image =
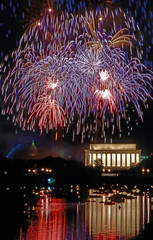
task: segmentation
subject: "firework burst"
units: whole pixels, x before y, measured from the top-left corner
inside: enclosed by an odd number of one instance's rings
[[[102,14],[101,10],[94,11],[85,11],[84,15],[81,14],[63,13],[59,16],[53,11],[46,11],[39,21],[36,21],[28,27],[21,39],[18,49],[13,53],[14,59],[14,65],[7,75],[3,83],[2,92],[4,103],[2,114],[12,116],[12,121],[20,126],[23,130],[28,129],[34,131],[38,127],[41,133],[45,130],[48,131],[54,129],[63,128],[68,132],[70,126],[74,126],[73,139],[75,134],[82,134],[82,141],[84,140],[86,132],[97,132],[97,121],[102,122],[101,131],[104,134],[106,121],[112,123],[116,122],[117,127],[121,132],[121,118],[127,119],[126,104],[132,104],[136,111],[138,116],[143,120],[143,114],[141,109],[141,105],[146,105],[147,98],[152,98],[150,92],[153,73],[147,70],[138,58],[131,57],[136,53],[132,49],[135,38],[133,34],[131,36],[126,26],[118,31],[114,21],[118,15],[119,9],[111,13],[109,23],[112,27],[111,35],[108,35],[109,29],[104,29],[104,18],[108,17],[109,11],[106,9],[103,13],[103,19],[99,18]],[[141,58],[140,54],[136,54]]]

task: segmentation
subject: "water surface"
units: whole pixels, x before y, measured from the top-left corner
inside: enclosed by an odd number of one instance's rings
[[[35,207],[33,214],[29,219],[29,223],[26,233],[22,227],[20,229],[19,239],[34,240],[87,240],[85,239],[94,240],[108,239],[113,240],[118,239],[123,240],[132,239],[136,237],[145,229],[145,225],[150,223],[152,200],[147,192],[143,192],[139,193],[135,191],[134,195],[129,193],[127,198],[127,193],[121,202],[117,197],[116,202],[107,202],[108,198],[116,194],[122,194],[117,190],[113,190],[113,192],[97,192],[90,188],[88,198],[83,201],[69,201],[63,198],[55,197],[45,194],[40,198]],[[79,198],[79,190],[77,193]],[[123,196],[126,193],[122,192]]]

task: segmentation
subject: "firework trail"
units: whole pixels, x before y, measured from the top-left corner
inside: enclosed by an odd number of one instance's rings
[[[127,21],[127,17],[118,7],[110,11],[107,6],[103,11],[99,8],[94,11],[90,11],[86,10],[82,13],[78,14],[70,13],[67,11],[58,13],[52,8],[48,8],[40,19],[33,22],[26,30],[20,40],[18,49],[11,54],[14,61],[13,66],[7,74],[2,86],[3,103],[2,114],[10,116],[14,125],[18,125],[24,130],[28,129],[34,131],[39,128],[40,132],[61,128],[65,129],[68,133],[70,126],[73,126],[73,140],[77,134],[81,133],[83,142],[87,131],[89,138],[91,133],[97,131],[97,121],[101,122],[100,132],[104,135],[106,126],[112,125],[112,130],[115,124],[120,132],[122,118],[128,119],[126,104],[131,104],[134,108],[138,116],[143,120],[142,105],[146,106],[147,99],[152,98],[150,91],[152,89],[151,82],[153,78],[153,73],[146,68],[140,61],[142,58],[142,53],[138,47],[134,47],[136,43],[135,33],[138,29],[138,25],[128,29],[128,26],[132,18]],[[117,22],[122,22],[118,27]]]

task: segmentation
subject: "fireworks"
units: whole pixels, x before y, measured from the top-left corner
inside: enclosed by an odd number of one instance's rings
[[[26,124],[28,124],[30,121],[30,128],[31,130],[35,130],[35,122],[38,118],[38,126],[42,134],[43,127],[47,131],[52,129],[55,128],[57,129],[58,126],[63,127],[65,127],[64,111],[63,110],[58,104],[55,100],[53,100],[51,96],[46,94],[43,96],[39,96],[36,103],[33,105],[32,110],[28,119],[25,123]]]
[[[125,20],[120,9],[111,12],[109,20],[108,15],[109,13],[107,7],[103,14],[100,10],[92,11],[87,11],[83,14],[61,13],[59,17],[50,7],[41,18],[30,25],[21,38],[18,49],[12,55],[14,59],[14,65],[7,75],[3,83],[2,92],[4,103],[2,114],[12,116],[12,121],[24,130],[27,129],[34,131],[39,128],[40,132],[61,128],[68,132],[70,126],[73,126],[73,140],[75,134],[82,134],[82,141],[84,140],[86,132],[91,133],[97,131],[97,121],[101,122],[100,130],[104,136],[106,121],[114,126],[115,121],[118,129],[121,130],[121,118],[127,119],[126,104],[132,104],[136,111],[138,116],[143,120],[143,114],[141,109],[141,105],[145,106],[148,98],[152,98],[150,92],[153,73],[142,64],[138,58],[132,56],[142,57],[141,52],[138,48],[133,48],[136,40],[134,33],[130,34],[125,21],[124,28],[118,28],[114,20],[118,17],[121,21]],[[110,21],[106,29],[104,29],[106,18]],[[111,35],[108,35],[109,29],[111,27]]]

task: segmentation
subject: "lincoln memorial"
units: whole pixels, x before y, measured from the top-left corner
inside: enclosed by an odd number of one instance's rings
[[[127,144],[123,143],[125,144],[89,144],[89,149],[85,149],[85,166],[91,166],[95,167],[97,161],[101,162],[103,167],[106,169],[118,169],[129,168],[132,166],[134,166],[140,162],[141,150],[142,149],[137,149],[136,144]]]

